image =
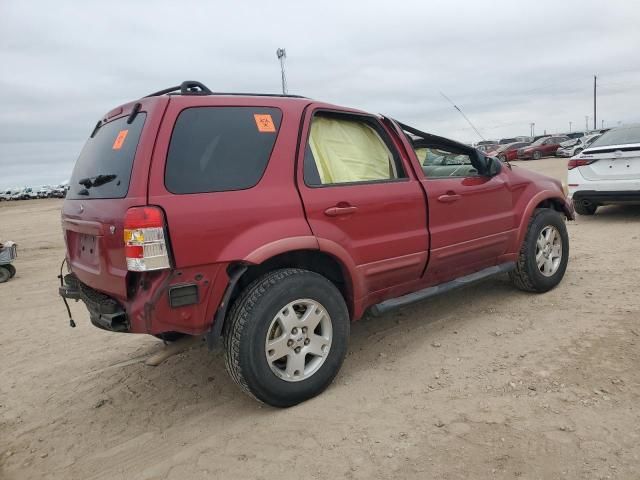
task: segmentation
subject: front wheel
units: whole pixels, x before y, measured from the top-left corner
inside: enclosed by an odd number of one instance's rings
[[[297,269],[282,269],[268,273],[248,286],[234,304],[225,328],[225,364],[230,375],[245,392],[263,402],[276,407],[290,407],[317,395],[330,384],[338,372],[346,354],[350,325],[349,314],[344,300],[338,289],[326,278],[313,272]]]
[[[577,213],[581,215],[586,216],[594,215],[599,205],[589,202],[585,202],[579,201],[574,203],[574,208]]]
[[[9,270],[9,269],[6,268],[6,265],[2,265],[1,267],[0,265],[0,283],[2,283],[6,282],[11,278],[11,274]]]
[[[567,267],[569,251],[569,238],[564,220],[559,212],[549,209],[537,209],[530,220],[527,232],[520,251],[516,267],[509,275],[514,285],[518,288],[525,291],[542,293],[550,290],[559,284],[563,277]]]
[[[540,151],[535,151],[532,156],[534,160],[539,160],[541,157],[542,156]]]

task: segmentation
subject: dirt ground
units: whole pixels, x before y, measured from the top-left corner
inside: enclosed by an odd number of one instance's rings
[[[159,367],[146,366],[142,360],[165,347],[153,337],[108,333],[90,326],[82,304],[72,306],[79,327],[68,328],[64,306],[57,296],[57,274],[63,254],[59,215],[61,200],[0,202],[0,237],[20,242],[17,277],[0,287],[0,479],[251,479],[255,478],[370,479],[408,478],[431,479],[557,479],[640,478],[640,207],[606,207],[590,218],[581,217],[569,224],[571,256],[566,276],[560,287],[544,295],[526,294],[513,289],[503,276],[376,319],[366,319],[353,326],[348,357],[334,384],[322,396],[285,411],[262,406],[238,391],[225,372],[221,353],[198,346],[171,358]],[[565,175],[566,160],[547,159],[522,165],[560,177]]]

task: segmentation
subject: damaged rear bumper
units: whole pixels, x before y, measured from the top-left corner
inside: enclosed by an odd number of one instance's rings
[[[83,301],[89,312],[91,323],[95,326],[102,329],[117,332],[128,332],[130,329],[129,319],[125,310],[116,300],[83,284],[77,278],[72,272],[64,276],[62,284],[59,288],[59,295],[68,300]]]

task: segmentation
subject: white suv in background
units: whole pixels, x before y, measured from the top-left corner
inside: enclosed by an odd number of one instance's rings
[[[632,125],[609,130],[578,155],[570,159],[568,163],[568,179],[569,195],[572,199],[576,212],[582,215],[594,215],[599,205],[629,203],[635,203],[640,204],[640,125]]]

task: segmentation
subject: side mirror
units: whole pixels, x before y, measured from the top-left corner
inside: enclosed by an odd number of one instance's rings
[[[491,177],[496,175],[501,172],[502,167],[502,163],[497,158],[486,156],[482,152],[478,152],[478,162],[481,168],[479,170],[482,175]]]

